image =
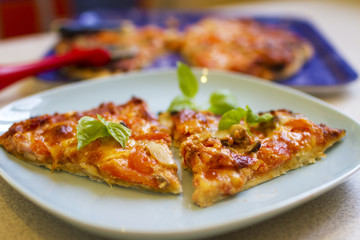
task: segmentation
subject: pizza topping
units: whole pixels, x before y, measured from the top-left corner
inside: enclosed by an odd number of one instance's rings
[[[231,145],[243,143],[247,144],[252,141],[251,137],[246,127],[242,124],[235,124],[230,127],[230,129],[224,130],[219,130],[215,133],[215,137],[216,137],[227,143],[226,145]]]
[[[97,115],[99,120],[91,117],[87,116],[82,117],[78,122],[77,129],[78,149],[80,149],[91,142],[98,138],[112,136],[115,140],[119,142],[124,149],[128,139],[131,134],[131,130],[123,124],[119,123],[109,122],[99,115]]]
[[[99,115],[97,115],[97,116],[102,123],[106,126],[107,130],[107,131],[114,139],[120,143],[123,148],[125,148],[126,142],[127,144],[128,139],[131,134],[131,130],[130,129],[126,127],[126,124],[116,123],[107,121],[102,117]]]
[[[195,76],[192,72],[190,67],[184,63],[178,62],[177,65],[177,73],[179,85],[182,95],[179,95],[174,98],[168,107],[167,112],[174,113],[185,109],[198,110],[205,108],[200,106],[195,103],[194,99],[197,94],[199,89],[198,82]],[[210,105],[207,110],[215,114],[220,115],[238,106],[236,98],[228,89],[221,89],[213,92],[210,96],[208,104],[202,104],[207,106]],[[202,77],[207,77],[204,72]]]
[[[133,136],[134,141],[135,140],[165,140],[165,141],[170,143],[171,141],[169,134],[164,132],[149,132],[145,133],[139,134],[135,136]]]
[[[261,146],[261,142],[259,138],[254,136],[250,134],[246,127],[241,124],[237,124],[232,126],[229,130],[222,130],[219,132],[228,132],[228,134],[224,135],[220,138],[223,145],[224,146],[233,148],[235,152],[242,153],[254,153],[258,151]],[[219,134],[214,136],[219,137]]]
[[[237,100],[235,96],[230,90],[226,89],[221,89],[214,92],[210,95],[210,104],[209,111],[214,112],[212,113],[221,115],[230,110],[237,108],[238,105]]]
[[[190,67],[187,65],[181,62],[177,62],[177,76],[179,87],[183,95],[179,95],[174,98],[170,104],[170,105],[167,110],[169,112],[178,112],[185,109],[191,109],[195,110],[198,108],[193,99],[196,95],[198,91],[199,87],[198,86],[198,82]]]
[[[147,142],[145,146],[150,153],[156,160],[162,164],[169,166],[177,167],[177,165],[175,161],[173,160],[172,155],[169,149],[165,146],[164,145],[153,142]]]
[[[193,99],[184,95],[179,95],[174,98],[171,103],[167,110],[169,112],[178,112],[185,109],[190,109],[195,110],[198,108],[196,104],[193,101]]]
[[[239,107],[236,109],[231,110],[225,113],[220,120],[219,125],[219,130],[229,129],[232,125],[240,123],[241,120],[243,120],[243,123],[246,127],[248,124],[253,125],[264,122],[267,122],[274,118],[273,117],[270,113],[267,113],[259,115],[255,113],[247,106],[246,105],[246,109]]]
[[[153,159],[150,158],[143,149],[139,146],[138,146],[133,149],[129,156],[129,161],[128,163],[129,167],[143,174],[147,175],[151,175],[154,171],[153,166],[156,164]]]
[[[179,84],[179,86],[183,94],[188,97],[191,98],[195,97],[198,91],[198,82],[196,78],[192,72],[190,67],[184,63],[178,62],[177,65],[177,73]]]

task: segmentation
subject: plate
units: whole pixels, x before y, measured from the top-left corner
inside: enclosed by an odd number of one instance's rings
[[[202,209],[194,205],[191,201],[192,190],[191,176],[187,171],[179,172],[183,183],[184,193],[180,195],[160,194],[119,187],[113,187],[63,172],[55,172],[23,162],[8,154],[2,149],[0,153],[0,172],[4,179],[18,191],[33,202],[58,217],[86,230],[109,237],[125,239],[186,239],[213,236],[244,227],[271,217],[305,202],[333,188],[360,167],[360,125],[354,120],[339,112],[327,104],[298,90],[267,82],[249,76],[217,71],[209,71],[206,83],[201,83],[199,93],[196,99],[197,103],[206,103],[210,93],[219,88],[231,89],[243,107],[248,104],[254,111],[262,111],[280,108],[286,108],[304,114],[317,123],[324,123],[330,126],[347,129],[347,135],[344,140],[329,150],[327,158],[309,166],[294,171],[220,202],[210,207]],[[13,122],[41,114],[90,109],[105,101],[113,101],[120,104],[125,102],[133,95],[140,97],[147,101],[152,111],[156,113],[165,110],[174,96],[180,94],[176,74],[173,70],[149,71],[110,76],[106,78],[74,83],[25,98],[6,106],[0,110],[0,131],[4,133]],[[200,78],[201,70],[195,69],[195,74]]]
[[[306,92],[314,94],[331,93],[339,92],[345,90],[349,84],[356,80],[358,76],[354,69],[351,66],[337,51],[330,42],[314,25],[305,19],[275,16],[261,16],[238,12],[239,13],[224,16],[233,18],[249,17],[268,25],[289,30],[311,42],[315,50],[315,55],[297,74],[280,82],[280,84],[293,87]],[[138,26],[142,26],[148,24],[153,24],[164,27],[168,19],[174,18],[178,19],[180,31],[184,29],[190,24],[194,23],[207,16],[223,16],[219,12],[201,11],[194,11],[190,12],[178,11],[164,11],[131,9],[124,11],[115,10],[113,11],[107,10],[91,11],[81,14],[78,18],[63,25],[60,31],[68,34],[79,32],[90,32],[102,29],[118,29],[121,20],[131,19]],[[170,54],[159,58],[151,65],[146,69],[174,68],[177,61],[182,60],[177,54]],[[39,75],[40,79],[50,81],[69,80],[68,76],[64,76],[59,71],[53,71]],[[47,55],[53,55],[55,50],[51,49]]]

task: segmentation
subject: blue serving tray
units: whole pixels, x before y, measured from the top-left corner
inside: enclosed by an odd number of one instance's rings
[[[295,75],[278,83],[289,86],[311,93],[327,93],[336,92],[342,90],[350,83],[356,80],[358,76],[356,72],[334,48],[324,36],[310,23],[303,19],[282,17],[262,16],[251,16],[256,20],[266,24],[290,30],[295,33],[305,38],[313,44],[315,51],[314,57]],[[146,24],[154,24],[158,26],[165,27],[168,19],[175,18],[178,20],[180,30],[183,30],[186,26],[195,22],[206,16],[214,16],[219,15],[215,12],[185,12],[158,10],[147,11],[136,9],[128,10],[103,10],[86,12],[82,14],[70,23],[62,27],[62,31],[94,31],[109,28],[118,28],[121,20],[131,20],[138,26],[142,26]],[[169,54],[158,59],[150,66],[146,69],[162,68],[167,67],[171,68],[176,66],[176,62],[182,59],[176,54]],[[44,73],[39,75],[39,78],[48,81],[71,80],[57,71]],[[235,17],[249,17],[240,13]],[[52,55],[53,49],[47,54]]]

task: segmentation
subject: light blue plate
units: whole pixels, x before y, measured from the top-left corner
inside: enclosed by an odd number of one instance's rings
[[[244,227],[271,217],[305,202],[333,188],[360,167],[360,125],[354,120],[339,112],[324,102],[296,90],[243,75],[214,71],[210,71],[207,84],[201,84],[197,99],[198,103],[206,102],[210,93],[216,89],[223,88],[231,89],[237,96],[241,106],[248,105],[256,111],[284,108],[302,113],[317,123],[324,123],[333,127],[346,129],[347,133],[345,139],[329,150],[327,158],[314,164],[291,172],[287,174],[204,209],[195,206],[191,201],[192,186],[189,172],[179,172],[182,178],[184,191],[182,195],[159,194],[118,187],[113,187],[63,172],[51,172],[44,168],[34,166],[21,161],[1,150],[0,155],[0,173],[7,182],[31,201],[58,217],[86,230],[110,237],[138,239],[148,238],[153,239],[182,239],[212,236]],[[176,72],[172,70],[153,71],[114,76],[97,80],[76,83],[48,91],[14,102],[0,110],[0,131],[5,132],[12,122],[41,114],[93,108],[105,101],[112,101],[121,104],[134,95],[145,99],[153,112],[164,111],[175,95],[179,94]],[[195,72],[200,76],[200,71]]]

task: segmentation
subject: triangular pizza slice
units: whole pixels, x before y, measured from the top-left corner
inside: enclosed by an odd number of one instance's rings
[[[78,175],[86,176],[96,180],[104,181],[111,184],[129,187],[137,187],[157,192],[180,193],[182,189],[177,174],[178,167],[169,148],[171,144],[171,139],[169,135],[149,110],[147,104],[141,99],[134,97],[126,103],[118,106],[113,103],[104,103],[93,109],[81,112],[70,112],[63,114],[44,115],[31,118],[14,124],[0,138],[0,143],[7,151],[23,160],[37,165],[44,166],[52,170],[63,170]],[[90,122],[100,123],[100,119],[110,126],[120,124],[132,132],[123,147],[112,135],[105,135],[101,132],[101,128],[95,129],[101,137],[89,141],[86,145],[79,147],[77,132],[79,121],[85,116],[94,120]],[[111,131],[124,134],[116,127]]]
[[[286,173],[291,170],[313,163],[317,160],[325,157],[324,152],[336,142],[345,136],[345,131],[329,127],[322,124],[318,125],[299,114],[286,110],[270,111],[267,115],[271,114],[271,121],[250,125],[242,120],[225,130],[218,131],[220,117],[207,111],[183,110],[173,114],[165,113],[161,115],[161,119],[170,127],[175,145],[180,147],[183,166],[193,172],[193,184],[195,188],[192,198],[195,203],[202,207],[207,207],[218,201]]]

